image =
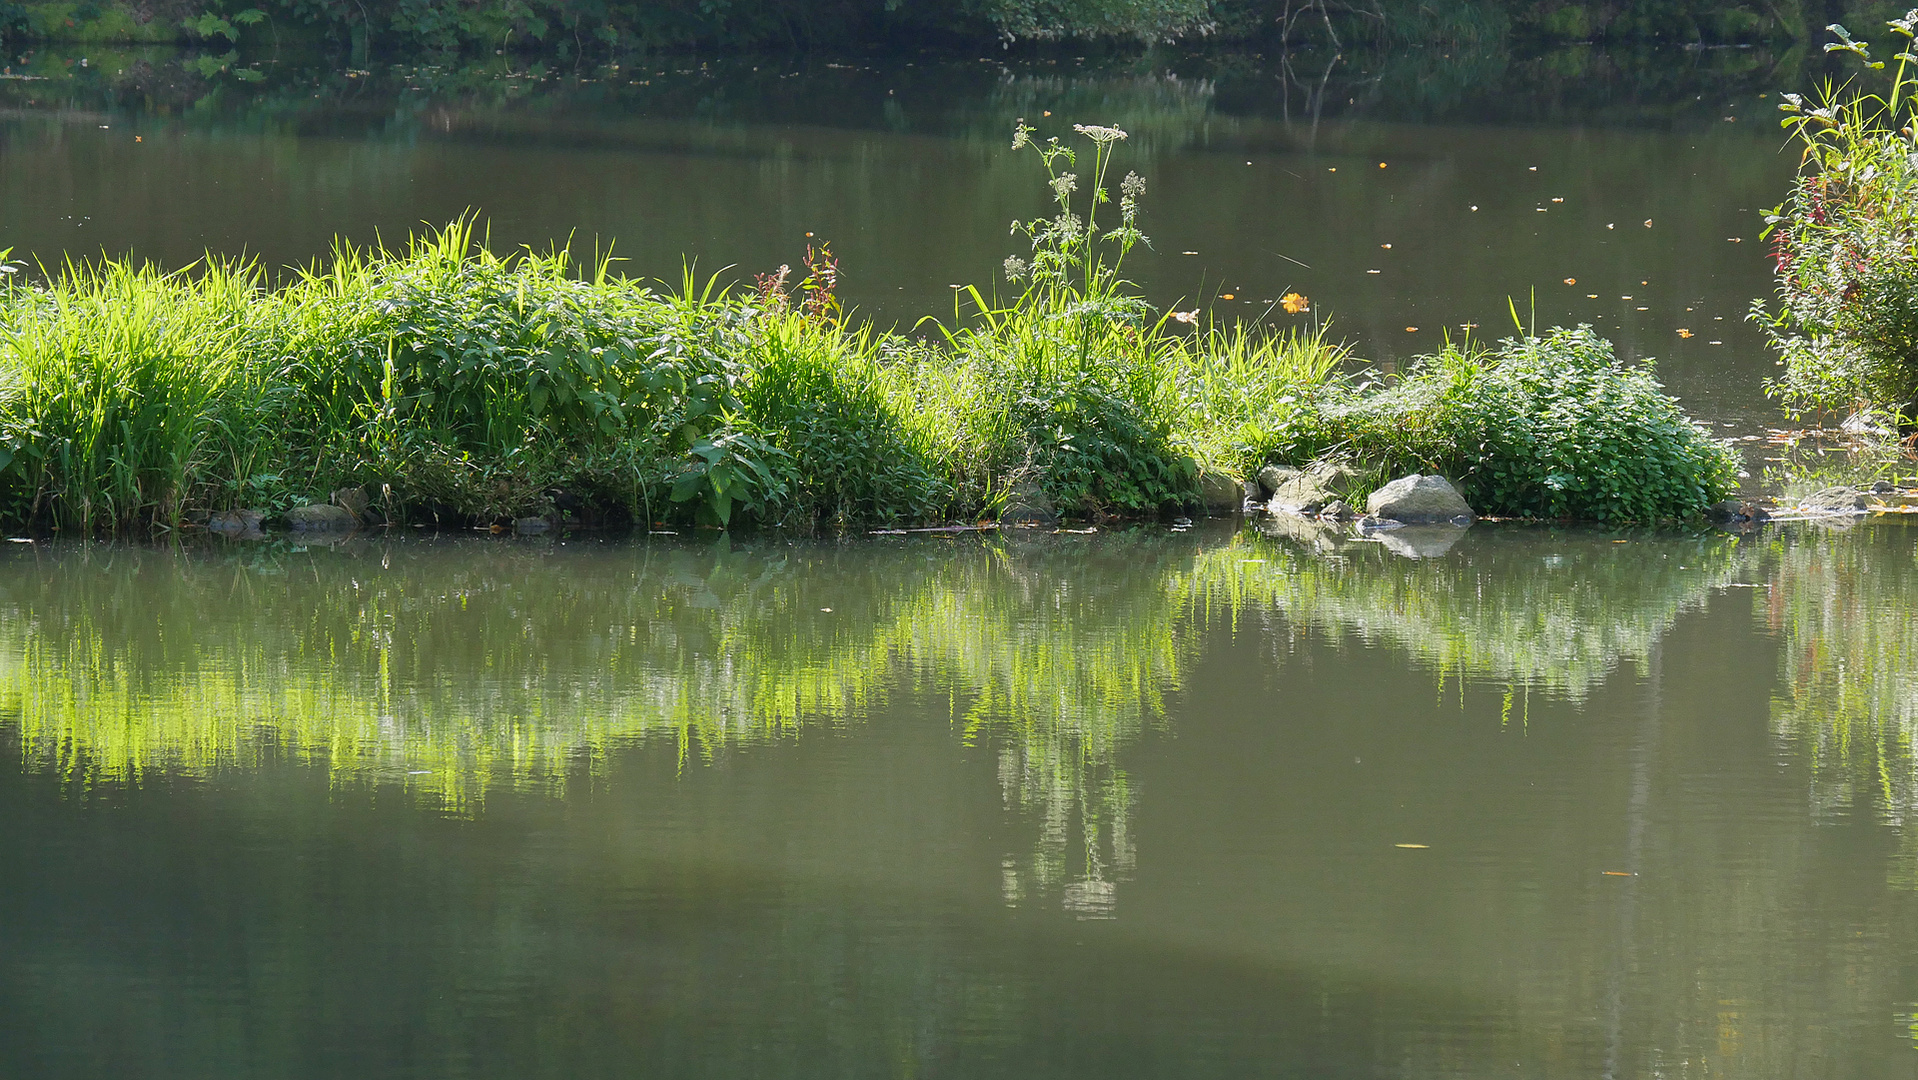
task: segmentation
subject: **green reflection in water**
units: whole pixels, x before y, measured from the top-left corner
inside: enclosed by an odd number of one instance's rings
[[[1763,548],[1767,592],[1760,616],[1781,641],[1780,671],[1771,709],[1774,733],[1810,763],[1810,810],[1818,818],[1862,817],[1904,827],[1918,811],[1918,628],[1911,614],[1918,601],[1918,570],[1910,527],[1900,520],[1869,520],[1837,526],[1809,523],[1768,533]],[[1899,828],[1899,851],[1887,870],[1893,886],[1918,890],[1918,838],[1910,828]]]
[[[1132,798],[1117,754],[1166,712],[1206,626],[1257,617],[1396,648],[1446,678],[1474,678],[1579,698],[1623,660],[1639,659],[1676,618],[1736,573],[1737,543],[1729,538],[1618,543],[1605,536],[1478,531],[1443,558],[1407,559],[1379,544],[1312,534],[1132,532],[1019,540],[924,539],[898,543],[532,546],[481,542],[347,544],[333,550],[76,548],[20,557],[0,573],[0,684],[29,762],[86,784],[132,780],[155,768],[199,776],[288,754],[326,764],[339,784],[399,781],[465,813],[480,808],[489,784],[564,786],[624,739],[672,739],[686,767],[738,745],[859,721],[901,691],[945,700],[963,741],[998,746],[1008,802],[1042,813],[1053,850],[1074,818],[1097,823],[1113,866],[1126,866],[1125,815]]]

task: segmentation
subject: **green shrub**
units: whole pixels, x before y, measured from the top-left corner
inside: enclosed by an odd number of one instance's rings
[[[1888,97],[1824,87],[1821,103],[1809,108],[1799,95],[1785,95],[1786,126],[1804,147],[1801,171],[1789,201],[1767,214],[1781,308],[1775,315],[1755,301],[1752,318],[1766,324],[1786,371],[1768,387],[1794,409],[1833,410],[1885,409],[1909,421],[1918,410],[1918,137],[1912,128],[1918,121],[1918,57],[1908,50],[1918,24],[1918,8],[1887,25],[1905,40],[1907,50],[1897,55]],[[1855,52],[1874,69],[1883,69],[1842,27],[1832,24],[1841,41],[1826,50]]]
[[[1690,419],[1654,378],[1649,365],[1627,366],[1616,360],[1611,344],[1582,326],[1504,342],[1495,353],[1452,348],[1422,361],[1400,384],[1382,393],[1357,397],[1327,412],[1328,428],[1343,434],[1343,448],[1363,460],[1383,463],[1386,472],[1427,471],[1449,476],[1476,510],[1493,515],[1622,523],[1694,519],[1733,489],[1740,464],[1733,452]]]

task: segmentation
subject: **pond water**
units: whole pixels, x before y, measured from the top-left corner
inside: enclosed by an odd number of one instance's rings
[[[1037,161],[1010,151],[1010,130],[1021,116],[1053,135],[1075,123],[1116,124],[1132,132],[1117,165],[1149,179],[1144,228],[1154,242],[1130,266],[1155,301],[1292,325],[1323,319],[1368,360],[1393,365],[1469,332],[1492,339],[1527,325],[1592,322],[1632,358],[1659,357],[1667,383],[1700,415],[1750,431],[1776,419],[1760,388],[1774,361],[1743,317],[1753,298],[1771,295],[1760,211],[1782,201],[1796,162],[1776,124],[1776,90],[1805,90],[1804,58],[1733,49],[1622,56],[1578,49],[1529,60],[1497,55],[1147,57],[1140,59],[674,60],[617,70],[526,72],[505,57],[487,69],[346,71],[262,60],[259,84],[194,80],[162,53],[34,54],[21,67],[42,80],[0,82],[0,246],[44,259],[127,251],[174,266],[212,252],[257,255],[269,266],[307,263],[341,235],[362,243],[477,210],[499,245],[612,242],[629,273],[679,282],[683,256],[736,279],[802,262],[807,236],[831,241],[842,262],[845,300],[881,324],[911,328],[925,315],[953,319],[955,284],[992,285],[1017,245],[1006,224],[1047,209]],[[1288,290],[1311,298],[1311,316],[1270,310]]]
[[[0,559],[0,1076],[912,1076],[1881,1077],[1910,1075],[1918,1052],[1917,581],[1911,528],[1887,518],[1840,530],[1800,524],[1743,536],[1611,534],[1488,526],[1367,543],[1297,525],[826,540],[701,536],[523,541],[393,536],[303,548],[279,542],[173,547],[14,545]]]
[[[1868,1077],[1911,1075],[1918,1056],[1918,578],[1912,530],[1891,519],[1694,536],[1477,528],[1364,542],[1297,523],[1066,534],[500,540],[389,536],[324,545],[9,546],[0,563],[0,1076],[933,1076]],[[694,62],[575,73],[257,65],[258,82],[189,75],[173,53],[16,56],[0,78],[0,247],[47,261],[111,250],[182,266],[207,250],[283,265],[477,209],[499,244],[614,241],[629,273],[677,279],[682,255],[741,277],[800,260],[808,234],[834,242],[851,304],[888,326],[952,312],[953,284],[990,282],[1013,245],[1005,223],[1044,210],[1034,164],[1009,151],[1012,124],[1116,123],[1132,132],[1119,164],[1148,176],[1147,251],[1133,267],[1151,297],[1290,325],[1269,303],[1294,289],[1367,359],[1392,366],[1457,334],[1590,320],[1715,424],[1749,433],[1777,421],[1760,388],[1773,363],[1742,312],[1770,288],[1757,211],[1780,200],[1792,171],[1771,106],[1809,75],[1760,52],[1466,56]]]

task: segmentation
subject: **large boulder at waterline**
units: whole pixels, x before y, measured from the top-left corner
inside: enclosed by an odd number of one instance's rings
[[[205,525],[209,531],[228,534],[258,534],[261,526],[267,515],[264,511],[255,509],[241,509],[211,515]]]
[[[1476,514],[1453,485],[1442,476],[1413,474],[1392,481],[1371,493],[1367,500],[1367,513],[1373,516],[1411,524],[1420,523],[1451,522],[1461,517],[1471,520]]]
[[[350,531],[358,527],[359,521],[352,512],[342,507],[328,504],[313,504],[294,508],[286,512],[285,517],[288,527],[297,532],[339,532]]]
[[[1237,513],[1244,509],[1247,485],[1236,478],[1224,473],[1214,472],[1204,472],[1199,479],[1200,499],[1207,514],[1216,516]]]
[[[1269,466],[1260,473],[1260,484],[1270,495],[1267,506],[1268,512],[1311,515],[1321,513],[1325,507],[1340,502],[1341,497],[1351,494],[1352,483],[1358,472],[1348,465],[1328,462],[1317,462],[1304,469],[1294,469],[1282,466]]]
[[[1849,514],[1863,512],[1870,506],[1870,499],[1863,493],[1854,488],[1841,486],[1822,489],[1799,500],[1799,508],[1808,513],[1829,514]]]

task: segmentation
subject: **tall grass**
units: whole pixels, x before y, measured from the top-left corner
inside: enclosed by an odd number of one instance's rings
[[[193,270],[164,273],[148,265],[109,261],[93,265],[67,263],[39,290],[6,286],[8,316],[0,330],[5,365],[0,374],[0,469],[9,517],[39,519],[87,531],[145,523],[176,524],[198,487],[244,458],[265,393],[257,346],[262,326],[260,275],[251,265],[210,261]]]

